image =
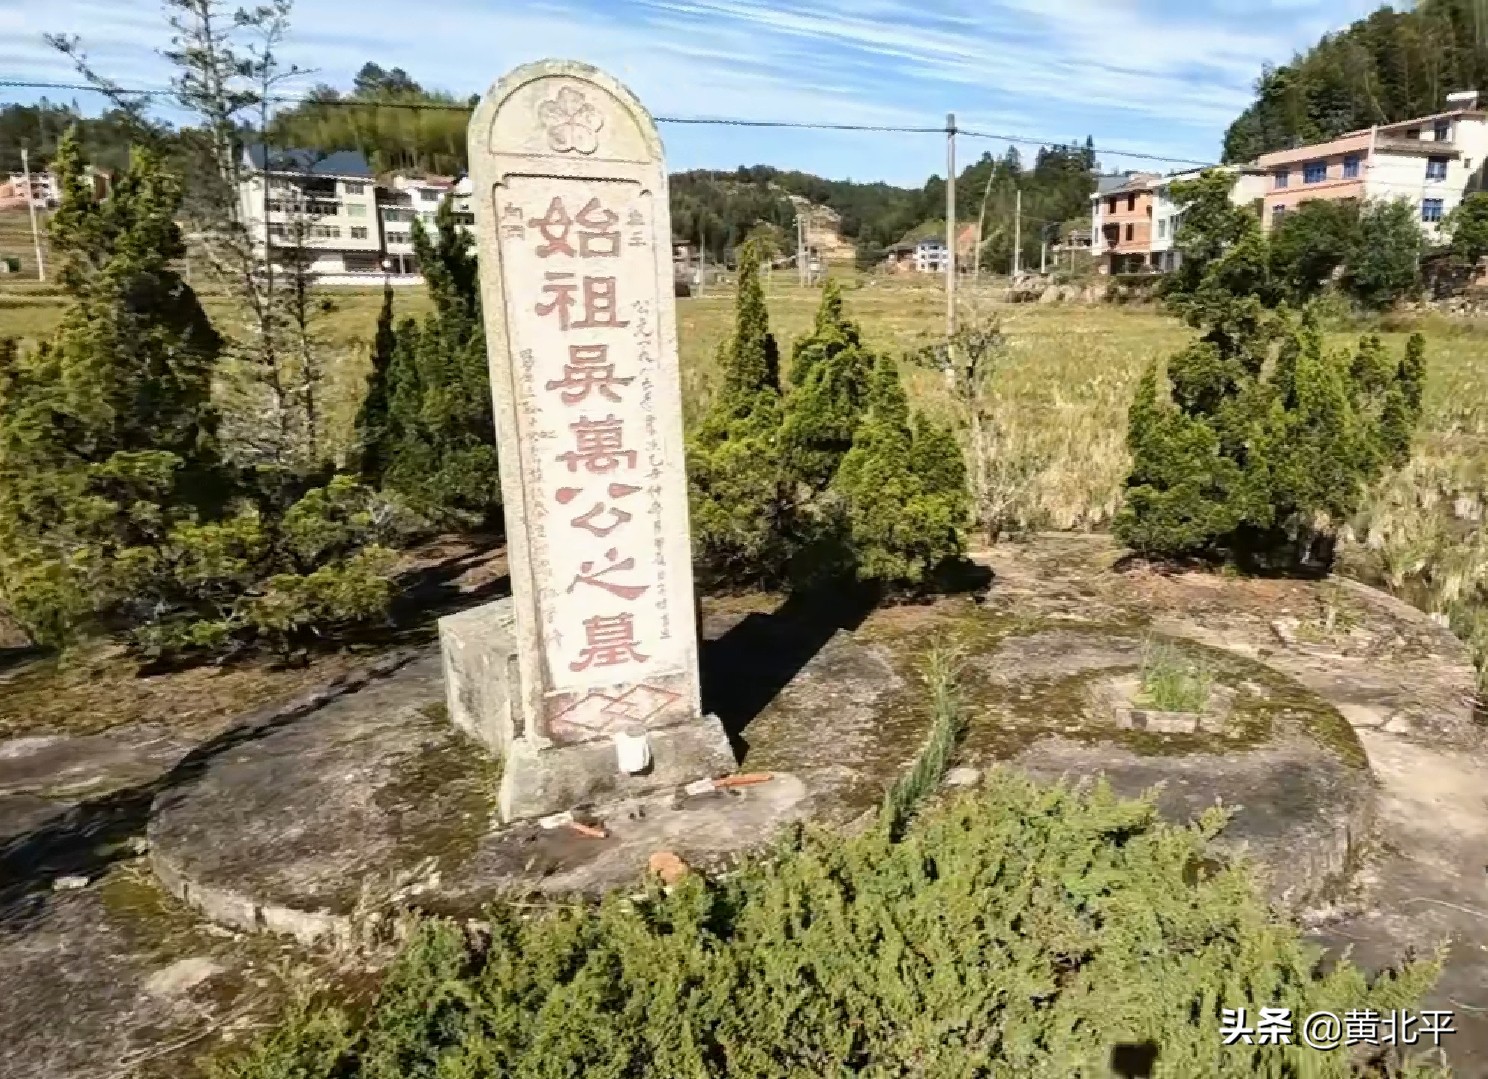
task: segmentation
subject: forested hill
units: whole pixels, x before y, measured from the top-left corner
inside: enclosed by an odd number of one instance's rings
[[[730,171],[696,170],[672,175],[673,232],[678,242],[702,243],[714,260],[726,260],[746,235],[763,225],[786,252],[794,245],[795,196],[835,211],[841,235],[857,247],[861,263],[868,264],[911,231],[945,218],[945,180],[932,175],[920,188],[828,178],[756,164]],[[324,84],[278,114],[268,138],[276,145],[321,151],[360,150],[378,171],[409,170],[451,175],[466,169],[466,128],[473,99],[427,90],[401,69],[368,63],[358,72],[348,92]],[[1022,193],[1024,263],[1036,264],[1041,243],[1058,225],[1087,220],[1096,164],[1094,147],[1088,137],[1082,145],[1040,147],[1028,167],[1014,148],[998,156],[986,152],[966,166],[957,177],[957,218],[974,223],[985,213],[983,264],[999,271],[1011,266],[1017,194]],[[77,107],[42,103],[38,106],[0,106],[0,159],[6,149],[30,144],[33,167],[45,167],[62,132],[81,120]],[[81,123],[85,151],[94,162],[118,169],[126,162],[131,131],[120,115],[108,114]],[[941,154],[940,146],[931,139],[924,146],[927,166]],[[0,168],[18,167],[18,161],[1,160]]]
[[[678,239],[705,245],[714,258],[721,258],[760,222],[777,226],[790,236],[795,214],[790,196],[800,197],[837,212],[841,235],[857,244],[862,262],[872,262],[889,246],[923,223],[945,219],[945,179],[932,175],[921,188],[826,179],[810,174],[758,165],[730,171],[697,170],[675,174],[671,177],[673,230]],[[1040,148],[1030,169],[1014,149],[997,158],[987,152],[962,170],[957,179],[957,218],[976,223],[985,208],[984,234],[988,239],[984,259],[996,269],[1011,263],[1017,191],[1022,191],[1024,219],[1022,237],[1025,261],[1036,257],[1045,233],[1068,221],[1084,221],[1089,215],[1089,196],[1094,187],[1095,154],[1087,139],[1086,146]]]
[[[1488,0],[1421,0],[1414,11],[1398,12],[1385,6],[1347,29],[1324,37],[1314,48],[1281,67],[1266,70],[1258,82],[1255,102],[1230,126],[1225,139],[1225,160],[1247,161],[1261,153],[1327,139],[1344,132],[1428,114],[1443,108],[1446,96],[1453,91],[1478,89],[1488,92]]]

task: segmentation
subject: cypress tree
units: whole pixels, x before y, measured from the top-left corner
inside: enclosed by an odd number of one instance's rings
[[[689,443],[688,455],[695,556],[705,577],[720,585],[775,584],[783,579],[792,553],[793,503],[784,466],[781,430],[783,411],[777,344],[771,331],[759,276],[761,259],[757,246],[751,241],[740,248],[735,326],[731,337],[721,345],[716,359],[722,373],[721,388]]]
[[[68,309],[53,340],[25,357],[8,345],[1,354],[3,408],[0,413],[0,587],[17,618],[43,643],[64,643],[90,622],[116,625],[166,601],[161,591],[162,547],[172,527],[221,506],[229,490],[218,460],[216,414],[210,403],[211,373],[222,344],[195,295],[172,267],[185,251],[176,219],[182,188],[152,149],[137,149],[108,201],[94,202],[74,133],[68,133],[56,158],[62,200],[50,228]]]
[[[355,420],[356,441],[358,449],[358,471],[370,484],[379,485],[383,477],[393,439],[389,427],[389,413],[390,383],[396,374],[393,370],[399,340],[394,321],[393,292],[390,285],[385,287],[371,352],[371,369],[366,393]]]
[[[472,238],[457,224],[448,199],[439,209],[433,238],[416,221],[413,230],[414,245],[434,309],[420,321],[406,320],[393,331],[390,300],[385,298],[374,349],[373,371],[359,423],[363,439],[363,477],[393,490],[434,519],[474,520],[487,527],[499,525],[501,502],[491,395]]]
[[[1378,338],[1365,337],[1354,354],[1327,351],[1316,315],[1310,309],[1299,320],[1286,317],[1239,338],[1212,333],[1173,359],[1168,372],[1171,402],[1160,401],[1157,367],[1148,368],[1129,413],[1128,445],[1132,458],[1125,503],[1114,525],[1119,539],[1143,553],[1164,556],[1219,554],[1285,567],[1313,561],[1331,562],[1335,532],[1358,508],[1367,487],[1386,468],[1404,463],[1420,412],[1419,389],[1424,368],[1423,343],[1413,340],[1400,362],[1392,363]]]
[[[862,345],[859,327],[844,314],[841,291],[837,280],[827,280],[813,330],[794,346],[790,371],[790,392],[786,400],[782,437],[787,471],[792,479],[816,492],[825,490],[845,454],[852,446],[854,434],[862,417],[873,370],[873,357]]]
[[[964,530],[971,514],[963,456],[950,431],[918,414],[912,417],[896,363],[890,357],[880,356],[873,371],[867,413],[855,432],[852,446],[833,479],[833,490],[842,500],[858,578],[896,587],[923,587],[939,567],[964,553]]]

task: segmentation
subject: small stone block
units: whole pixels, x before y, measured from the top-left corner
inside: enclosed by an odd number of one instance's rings
[[[449,715],[452,723],[498,755],[503,755],[513,735],[511,727],[512,702],[515,697],[515,669],[514,606],[509,598],[476,607],[438,620]]]
[[[1133,709],[1129,714],[1132,729],[1168,734],[1198,733],[1201,726],[1201,716],[1196,713],[1158,711]]]
[[[958,767],[952,769],[946,774],[944,782],[947,786],[956,787],[969,787],[974,786],[979,782],[981,773],[978,769],[971,767]]]

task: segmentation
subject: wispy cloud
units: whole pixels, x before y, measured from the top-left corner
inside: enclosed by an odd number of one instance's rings
[[[479,92],[516,63],[551,55],[587,60],[618,75],[659,115],[690,115],[914,126],[937,126],[953,110],[962,126],[1063,141],[1094,133],[1098,144],[1204,161],[1216,157],[1225,125],[1245,106],[1263,63],[1284,61],[1323,33],[1367,12],[1374,0],[813,0],[475,0],[411,6],[404,0],[299,0],[289,58],[317,71],[312,80],[344,85],[366,60],[404,67],[424,84],[461,93]],[[42,43],[43,31],[81,34],[96,66],[125,84],[162,86],[170,73],[159,54],[170,36],[155,0],[57,0],[0,10],[0,72],[10,78],[55,81],[71,77],[67,62]],[[832,174],[915,183],[942,167],[943,141],[932,136],[856,135],[676,127],[664,130],[674,167],[723,167],[760,161]]]

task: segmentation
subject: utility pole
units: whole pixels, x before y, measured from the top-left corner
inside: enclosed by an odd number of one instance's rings
[[[954,113],[948,113],[946,120],[947,144],[946,217],[946,245],[947,249],[946,266],[946,331],[948,339],[954,336],[956,331],[956,291],[957,269],[956,230],[956,160],[955,145],[956,127]]]
[[[1013,266],[1013,276],[1015,284],[1021,270],[1021,187],[1016,190],[1015,210]]]
[[[29,156],[28,147],[22,146],[21,153],[26,200],[28,209],[36,259],[38,280],[45,282],[45,266],[29,166]]]
[[[800,207],[798,206],[795,219],[796,229],[796,262],[798,273],[798,287],[805,288],[807,284],[807,270],[805,257],[806,224]]]
[[[699,231],[698,236],[698,249],[696,261],[697,290],[696,295],[700,297],[704,296],[706,281],[706,227],[700,216],[698,224]]]
[[[1043,237],[1041,249],[1041,275],[1046,275],[1048,271],[1048,258],[1049,244],[1047,236],[1047,228]]]

